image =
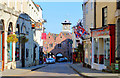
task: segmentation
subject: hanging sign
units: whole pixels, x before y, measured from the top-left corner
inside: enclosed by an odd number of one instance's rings
[[[36,24],[32,23],[32,29],[35,29],[35,25]]]
[[[37,22],[35,28],[35,29],[40,30],[42,30],[42,23],[41,22]]]

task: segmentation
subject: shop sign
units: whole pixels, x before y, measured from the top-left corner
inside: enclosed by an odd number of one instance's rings
[[[100,30],[92,31],[92,37],[102,36],[109,35],[109,27],[104,28],[106,29]]]
[[[32,29],[36,28],[35,27],[35,24],[33,22],[32,24]]]
[[[35,28],[35,29],[40,30],[42,30],[42,23],[41,22],[37,22]]]
[[[0,31],[4,31],[3,28],[3,23],[0,19]]]
[[[41,39],[47,40],[46,39],[46,35],[47,37],[46,33],[42,33],[42,35]]]

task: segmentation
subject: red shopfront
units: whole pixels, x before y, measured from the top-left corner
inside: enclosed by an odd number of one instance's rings
[[[91,29],[92,43],[92,68],[99,69],[97,70],[101,70],[103,69],[107,67],[105,66],[108,66],[115,62],[115,24],[109,24],[108,26],[95,29]]]

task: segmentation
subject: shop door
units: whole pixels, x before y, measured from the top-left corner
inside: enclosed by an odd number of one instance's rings
[[[2,43],[1,42],[2,48],[1,47],[2,50],[2,60],[3,62],[2,67],[4,70],[4,33],[3,31],[1,35],[2,39],[1,41]]]
[[[105,65],[108,66],[109,66],[110,62],[109,58],[110,60],[110,42],[106,42],[105,49]]]
[[[25,43],[22,43],[21,49],[22,57],[22,67],[25,67]]]

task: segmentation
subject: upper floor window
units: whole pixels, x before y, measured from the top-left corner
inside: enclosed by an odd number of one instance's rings
[[[88,4],[86,4],[86,15],[88,12]]]
[[[52,48],[53,46],[53,44],[49,44],[49,47]]]
[[[117,9],[120,9],[120,1],[118,1],[117,4]]]
[[[61,48],[61,44],[58,44],[58,48]]]
[[[91,0],[91,11],[93,8],[93,0]]]
[[[107,7],[103,7],[105,8],[102,8],[102,24],[103,28],[105,26],[107,26]]]

